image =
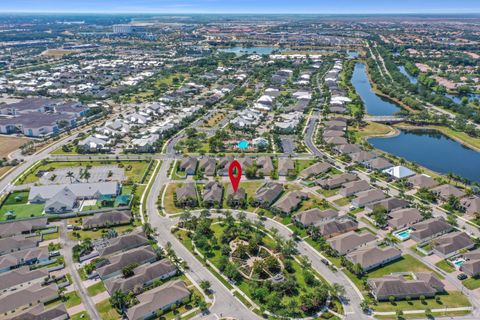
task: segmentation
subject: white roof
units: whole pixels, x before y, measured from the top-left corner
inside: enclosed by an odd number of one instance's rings
[[[393,167],[383,170],[383,172],[400,179],[406,177],[411,176],[416,174],[415,172],[403,166],[397,166]]]

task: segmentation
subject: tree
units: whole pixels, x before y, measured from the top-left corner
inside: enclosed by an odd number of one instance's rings
[[[110,302],[112,305],[113,306],[122,313],[128,305],[128,297],[126,294],[119,290],[118,290],[114,292],[114,293],[110,298]]]
[[[334,294],[338,297],[341,297],[345,295],[346,291],[345,287],[342,285],[338,283],[334,283],[332,287],[333,289]]]
[[[395,300],[395,297],[393,296],[389,296],[389,300],[391,304],[394,304]]]
[[[211,286],[211,283],[207,280],[203,280],[200,282],[200,286],[204,292],[208,294],[209,290]]]
[[[66,175],[66,178],[67,176],[70,180],[70,183],[73,183],[72,180],[74,176],[74,173],[72,171],[68,171]]]

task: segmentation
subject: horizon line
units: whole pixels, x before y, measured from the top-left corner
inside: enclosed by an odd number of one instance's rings
[[[118,11],[21,11],[23,10],[15,11],[0,11],[0,15],[5,14],[106,14],[145,15],[153,15],[157,14],[172,15],[186,15],[190,14],[201,15],[219,15],[223,14],[238,15],[252,15],[256,16],[269,15],[414,15],[418,14],[425,15],[480,15],[480,11],[474,12],[465,12],[461,11],[457,12],[425,12],[421,11],[415,12],[317,12],[313,13],[301,12],[293,12],[288,13],[284,12],[267,12],[263,13],[245,12],[231,12],[227,11],[223,12],[203,12],[199,11],[185,12],[165,12],[160,11],[156,12],[146,12],[140,11],[136,12]]]

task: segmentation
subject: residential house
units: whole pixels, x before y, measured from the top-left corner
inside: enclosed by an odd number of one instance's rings
[[[52,307],[50,306],[47,308],[42,304],[38,304],[28,309],[24,309],[14,316],[7,319],[12,320],[64,320],[71,319],[64,304],[59,304]]]
[[[318,208],[313,208],[302,212],[294,216],[293,220],[305,227],[312,225],[316,225],[320,223],[334,219],[338,216],[338,212],[332,209],[322,210]]]
[[[402,253],[399,249],[392,247],[378,248],[380,247],[370,247],[361,249],[351,252],[346,256],[348,260],[355,264],[359,264],[365,272],[367,272],[373,269],[384,265],[396,260],[400,259]]]
[[[22,310],[28,307],[49,302],[54,300],[59,297],[58,288],[56,284],[51,284],[47,286],[42,286],[39,282],[27,287],[27,288],[20,290],[7,294],[1,296],[0,310],[0,314],[4,317],[14,312]]]
[[[140,320],[152,318],[156,316],[158,310],[168,310],[173,304],[180,304],[189,300],[191,294],[185,283],[179,279],[175,281],[172,281],[155,288],[147,291],[137,296],[138,302],[139,303],[129,308],[126,315],[129,320]]]
[[[434,253],[444,258],[447,258],[457,253],[461,250],[465,250],[473,248],[475,244],[465,232],[456,231],[444,235],[433,240],[431,243],[432,248]]]
[[[223,187],[220,183],[212,181],[210,182],[209,182],[204,185],[203,196],[203,202],[204,206],[209,207],[221,207],[222,205],[223,193]]]
[[[378,189],[371,189],[373,190],[362,191],[364,192],[357,193],[355,198],[351,201],[352,206],[359,208],[365,207],[366,205],[385,199],[386,196],[385,196],[384,192]]]
[[[401,275],[390,275],[379,278],[372,278],[367,281],[370,291],[377,301],[386,301],[393,297],[397,300],[402,300],[408,297],[415,299],[424,296],[428,298],[433,297],[437,294],[444,291],[444,285],[432,272],[426,272],[422,273],[413,273],[413,279],[407,279]]]
[[[288,214],[298,209],[300,205],[304,200],[308,199],[308,194],[304,192],[300,191],[291,191],[278,200],[272,207],[272,211],[282,214]]]
[[[110,142],[107,140],[92,136],[90,136],[78,142],[77,146],[79,150],[79,152],[84,153],[110,152]]]
[[[214,158],[208,157],[204,157],[199,160],[199,162],[198,169],[206,176],[215,176],[216,162]]]
[[[476,276],[480,274],[480,249],[477,249],[463,254],[462,256],[466,261],[460,266],[460,270],[470,276]]]
[[[337,145],[333,147],[333,150],[336,152],[340,154],[347,155],[354,154],[360,152],[361,152],[361,148],[358,145],[354,144],[344,144],[342,145]]]
[[[340,255],[344,255],[362,246],[366,245],[371,242],[376,240],[375,236],[369,232],[365,232],[361,233],[352,231],[336,236],[327,240],[327,241],[332,248],[337,251]]]
[[[439,185],[439,183],[434,179],[427,175],[423,174],[417,174],[412,176],[407,179],[407,184],[417,189],[424,188],[430,189]]]
[[[279,176],[287,176],[295,174],[295,163],[293,159],[289,158],[285,158],[281,157],[283,158],[279,158],[278,163],[278,172]]]
[[[156,255],[153,249],[149,245],[140,247],[116,254],[108,257],[104,263],[101,264],[103,265],[95,270],[102,280],[105,280],[112,277],[117,276],[121,274],[123,268],[135,263],[142,264],[152,262],[156,260]]]
[[[97,213],[93,215],[82,218],[82,228],[87,230],[94,228],[102,228],[130,224],[132,220],[132,216],[130,210],[112,210],[110,211]]]
[[[0,257],[0,273],[9,271],[16,268],[26,265],[43,264],[50,262],[50,256],[48,251],[48,247],[36,247],[34,248],[28,249],[8,254]]]
[[[263,186],[256,190],[256,192],[254,196],[252,206],[258,206],[264,208],[268,208],[279,198],[283,191],[283,185],[279,183],[271,182],[266,182]]]
[[[444,184],[444,185],[439,186],[432,189],[431,190],[435,196],[444,201],[448,201],[449,197],[453,196],[459,199],[465,196],[466,195],[463,191],[452,185],[448,184]]]
[[[27,287],[36,283],[43,283],[45,278],[48,277],[49,273],[47,269],[43,268],[40,268],[32,270],[27,266],[22,266],[22,267],[0,274],[0,296],[8,293],[14,291],[18,290],[24,287]]]
[[[404,208],[406,209],[401,209],[393,211],[388,214],[388,220],[387,222],[390,227],[396,229],[404,228],[412,225],[421,221],[423,218],[419,210],[415,208]]]
[[[25,234],[29,234],[37,230],[47,228],[47,217],[41,217],[25,220],[6,222],[0,223],[0,236],[1,238]]]
[[[300,177],[305,178],[309,178],[309,177],[318,175],[324,173],[328,172],[332,167],[332,165],[326,162],[319,162],[305,169],[300,172]]]
[[[247,202],[246,196],[246,192],[244,188],[240,187],[234,192],[231,184],[229,184],[227,188],[227,203],[229,207],[236,208],[241,208],[245,206],[246,206]]]
[[[195,207],[199,204],[198,203],[196,188],[195,183],[185,183],[181,185],[183,186],[178,187],[175,191],[176,197],[175,201],[175,205],[178,207]]]
[[[342,216],[335,219],[323,222],[317,223],[316,225],[318,228],[321,235],[326,238],[330,238],[350,231],[356,230],[358,227],[358,222],[347,216]]]
[[[342,188],[340,189],[339,194],[345,197],[348,197],[356,194],[360,192],[369,190],[371,187],[369,183],[367,181],[363,180],[357,180],[359,181],[355,181],[349,182],[344,184]]]
[[[379,170],[379,171],[387,169],[393,167],[393,164],[389,161],[386,159],[382,157],[378,157],[364,162],[365,167],[372,170]]]
[[[319,179],[315,181],[317,185],[321,186],[324,189],[335,189],[339,187],[348,182],[354,181],[358,179],[357,175],[352,173],[342,173],[333,176],[329,178]]]
[[[257,168],[257,173],[261,176],[270,176],[274,169],[273,163],[270,157],[265,156],[261,156],[257,158],[256,163],[258,170]]]
[[[187,175],[194,175],[196,171],[198,161],[197,160],[195,157],[187,157],[182,159],[178,167],[180,171],[184,172],[186,176]]]
[[[452,226],[443,220],[443,218],[431,218],[424,221],[412,225],[412,231],[410,235],[410,238],[417,242],[421,244],[431,240],[446,233],[450,232],[453,228]]]
[[[26,238],[25,236],[17,236],[15,237],[0,238],[0,256],[2,255],[9,254],[14,252],[28,249],[35,248],[40,240],[39,237],[30,237]]]
[[[98,252],[100,256],[104,258],[116,253],[125,251],[144,246],[148,244],[148,239],[142,230],[137,232],[133,232],[117,237],[108,239],[102,242],[101,242],[99,246],[95,248]]]
[[[393,198],[389,198],[375,202],[366,205],[366,207],[369,211],[373,211],[375,207],[379,206],[383,208],[388,212],[394,211],[400,209],[402,209],[406,207],[410,204],[409,202],[403,199],[395,198],[391,197]]]
[[[127,278],[122,277],[110,278],[105,281],[105,286],[110,295],[117,291],[120,291],[126,294],[131,291],[137,293],[147,286],[158,280],[163,280],[171,277],[177,274],[177,268],[167,259],[163,259],[156,262],[141,265],[133,269],[133,275]]]
[[[470,197],[466,197],[461,199],[460,202],[462,210],[466,213],[473,216],[473,215],[480,214],[480,197],[476,196],[472,196]]]

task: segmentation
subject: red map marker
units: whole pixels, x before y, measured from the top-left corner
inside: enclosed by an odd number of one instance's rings
[[[229,173],[230,180],[232,184],[233,190],[235,193],[237,190],[241,179],[242,173],[242,171],[240,163],[238,161],[234,160],[235,161],[232,161],[229,167],[228,173]],[[234,174],[234,168],[236,171],[236,177]]]

